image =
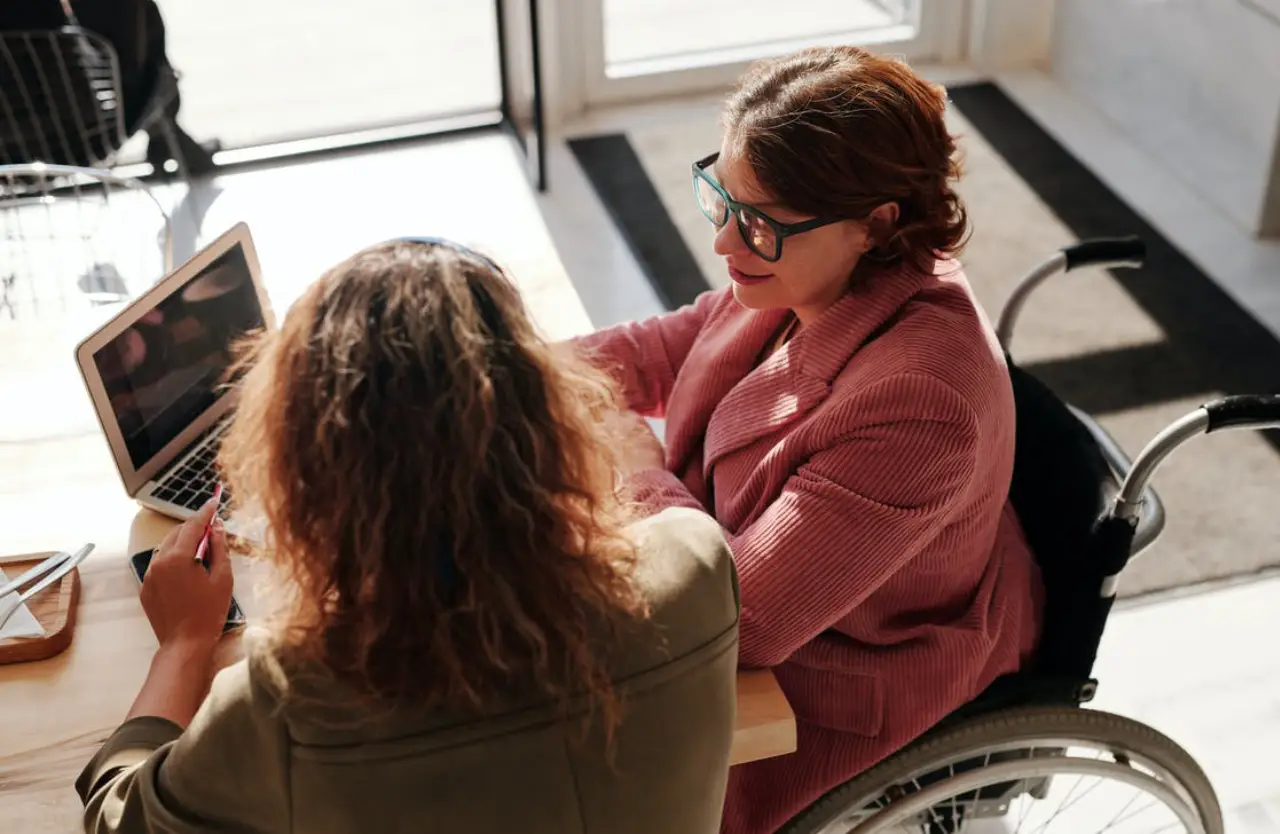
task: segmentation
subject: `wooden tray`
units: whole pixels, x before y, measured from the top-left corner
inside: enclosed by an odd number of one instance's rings
[[[72,570],[57,583],[45,589],[25,604],[46,632],[43,637],[33,637],[0,639],[0,664],[23,662],[45,659],[59,654],[69,646],[73,638],[80,587],[79,568]],[[13,579],[55,552],[0,557],[0,564],[9,579]]]

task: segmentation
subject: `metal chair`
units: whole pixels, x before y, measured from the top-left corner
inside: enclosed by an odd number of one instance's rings
[[[122,301],[172,269],[173,234],[169,214],[145,183],[118,175],[111,170],[131,133],[154,130],[167,139],[184,175],[190,174],[176,126],[168,113],[177,91],[177,76],[171,69],[161,72],[135,125],[125,124],[119,67],[114,47],[99,35],[73,25],[56,30],[0,32],[0,318],[39,315]],[[137,230],[144,215],[158,221],[158,246],[138,242]]]
[[[107,170],[115,165],[119,152],[129,138],[142,131],[164,138],[184,180],[212,170],[212,156],[177,126],[173,107],[178,95],[178,74],[165,60],[159,63],[144,103],[127,122],[119,61],[114,46],[102,36],[78,26],[65,26],[58,29],[0,32],[0,164],[41,163]]]
[[[36,163],[24,165],[0,165],[0,320],[64,315],[82,309],[126,301],[173,269],[173,230],[170,215],[146,183],[105,170]]]

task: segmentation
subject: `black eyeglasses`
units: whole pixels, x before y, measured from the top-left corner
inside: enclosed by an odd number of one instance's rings
[[[693,164],[693,181],[695,196],[702,212],[718,229],[724,226],[732,213],[744,241],[751,251],[766,261],[775,262],[781,258],[783,239],[838,222],[841,218],[817,218],[788,224],[775,220],[756,208],[734,200],[707,170],[719,157],[718,151]]]

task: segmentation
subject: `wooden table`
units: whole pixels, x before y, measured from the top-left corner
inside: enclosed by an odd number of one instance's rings
[[[79,831],[81,807],[71,785],[77,773],[127,713],[157,644],[139,604],[137,584],[127,565],[128,555],[156,544],[173,522],[137,506],[125,495],[74,368],[71,346],[90,329],[91,322],[82,320],[24,325],[0,321],[0,555],[75,548],[89,540],[98,546],[81,568],[82,588],[75,639],[67,652],[46,661],[0,667],[0,828],[25,834]],[[794,717],[771,673],[743,672],[739,678],[738,722],[732,754],[734,764],[784,754],[796,749]],[[252,619],[255,606],[250,593],[253,565],[236,564],[237,595]]]

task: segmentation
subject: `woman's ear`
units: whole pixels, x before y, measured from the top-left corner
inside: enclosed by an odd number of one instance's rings
[[[872,223],[882,223],[889,226],[896,225],[899,215],[899,205],[895,202],[886,202],[874,209],[869,216]]]
[[[876,207],[868,216],[866,221],[868,233],[866,245],[868,251],[880,245],[892,237],[899,217],[899,205],[895,202],[886,202]]]

